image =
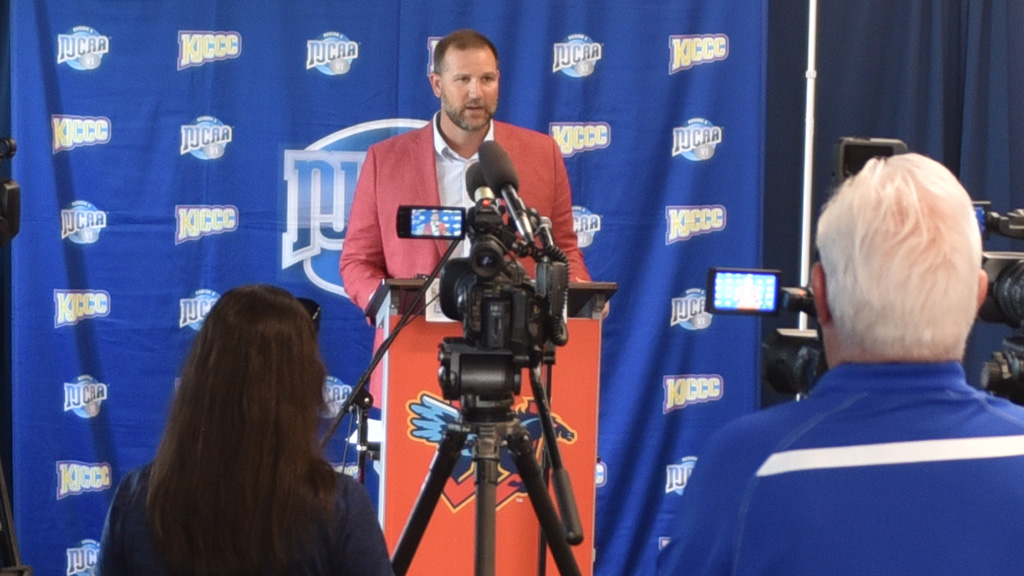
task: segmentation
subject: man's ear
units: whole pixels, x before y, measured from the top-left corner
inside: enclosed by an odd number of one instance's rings
[[[979,270],[979,282],[977,298],[977,306],[979,310],[987,295],[989,286],[987,273],[983,270]]]
[[[429,75],[429,80],[433,91],[436,97],[440,97],[441,94],[440,85],[441,78],[439,74],[435,72],[431,72]]]
[[[811,287],[815,309],[817,314],[817,320],[820,325],[832,324],[832,318],[828,303],[828,299],[825,275],[823,268],[819,262],[813,265],[811,279]]]

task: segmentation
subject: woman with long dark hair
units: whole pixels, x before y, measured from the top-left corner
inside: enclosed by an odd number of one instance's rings
[[[163,575],[392,575],[382,534],[365,489],[349,477],[336,473],[324,458],[316,440],[326,372],[320,357],[313,322],[304,307],[285,290],[265,285],[249,285],[225,292],[207,315],[186,362],[164,433],[153,462],[126,475],[117,489],[104,527],[98,568],[103,576],[130,574]]]

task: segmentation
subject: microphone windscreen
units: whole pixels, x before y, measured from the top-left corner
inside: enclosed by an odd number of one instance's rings
[[[487,187],[487,183],[483,173],[479,162],[475,162],[467,168],[465,175],[466,191],[473,203],[477,201],[476,195],[476,191],[481,188]]]
[[[508,155],[496,141],[484,141],[479,150],[479,162],[488,186],[497,192],[509,185],[518,190],[519,186],[518,178],[514,167]]]

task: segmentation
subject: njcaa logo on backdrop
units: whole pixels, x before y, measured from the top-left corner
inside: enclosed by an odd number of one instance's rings
[[[193,124],[181,126],[181,141],[180,156],[189,153],[196,157],[204,160],[217,159],[224,155],[226,146],[233,138],[233,127],[222,123],[219,119],[211,116],[203,116],[196,119]]]
[[[338,274],[340,257],[348,222],[348,209],[353,201],[356,183],[369,146],[390,137],[425,125],[425,120],[389,119],[368,122],[347,128],[326,136],[303,150],[285,150],[283,172],[287,187],[285,230],[282,235],[281,268],[286,269],[300,262],[306,278],[319,288],[343,296],[347,296]]]
[[[667,476],[665,494],[674,493],[682,495],[695,466],[697,458],[693,456],[689,456],[681,459],[681,463],[667,466]]]
[[[579,152],[607,148],[610,143],[610,126],[603,122],[592,122],[590,123],[549,123],[549,133],[558,145],[564,157],[570,157]]]
[[[80,375],[75,382],[64,382],[64,412],[72,411],[81,418],[86,419],[95,417],[100,412],[100,404],[109,397],[107,384],[96,381],[91,375]]]
[[[671,314],[670,327],[679,325],[688,330],[700,330],[708,328],[712,322],[713,316],[706,311],[706,295],[705,290],[698,288],[691,288],[681,297],[673,298],[671,302]]]
[[[73,202],[69,208],[61,210],[61,239],[68,239],[75,244],[91,244],[98,241],[101,230],[107,226],[107,213],[98,209],[88,201],[79,200]]]
[[[109,37],[100,34],[95,30],[87,26],[75,26],[68,34],[58,34],[58,64],[66,63],[75,70],[94,70],[101,65],[103,55],[107,54],[109,50]]]
[[[559,72],[572,77],[583,77],[591,75],[595,70],[597,61],[602,58],[602,45],[583,34],[574,34],[569,36],[561,42],[554,44],[553,72]]]
[[[674,35],[669,37],[670,53],[670,62],[669,75],[680,71],[689,69],[698,65],[724,60],[729,56],[729,37],[724,34],[711,34],[709,35]]]
[[[723,395],[723,383],[721,375],[688,374],[690,375],[672,375],[663,377],[663,384],[665,396],[663,408],[663,413],[667,413],[693,404],[713,401],[721,399]]]
[[[692,161],[702,161],[710,159],[715,153],[716,146],[722,142],[723,134],[722,128],[714,125],[704,118],[694,118],[689,120],[686,126],[673,128],[673,143],[672,156],[682,155]]]
[[[236,58],[241,55],[242,39],[238,32],[230,31],[179,31],[178,36],[179,50],[177,64],[178,70],[196,66],[200,66],[210,62]]]
[[[81,321],[87,319],[107,316],[110,312],[110,295],[105,291],[71,290],[54,290],[55,312],[55,328],[76,324]]]
[[[434,37],[432,36],[427,38],[428,56],[428,75],[434,72],[433,67],[433,60],[434,50],[442,37]]]
[[[70,548],[66,548],[67,561],[66,576],[73,576],[79,574],[85,574],[92,575],[97,562],[100,547],[99,542],[91,539],[83,539],[78,547]]]
[[[206,289],[198,289],[190,297],[180,299],[180,311],[179,328],[183,328],[187,326],[196,331],[201,328],[202,323],[209,311],[220,297],[218,293],[214,291]]]
[[[602,217],[589,211],[587,208],[580,206],[573,206],[572,209],[574,225],[574,232],[576,233],[579,247],[584,248],[589,246],[593,243],[594,237],[601,228]]]
[[[57,500],[89,492],[98,492],[110,489],[112,485],[111,466],[107,463],[88,463],[76,461],[57,461],[56,465],[58,479]]]
[[[77,147],[104,144],[110,142],[111,130],[111,122],[109,118],[103,117],[93,117],[62,115],[51,115],[51,121],[53,132],[53,154],[65,150],[70,150]]]
[[[235,231],[238,227],[238,208],[232,205],[211,205],[207,206],[195,205],[179,205],[175,208],[176,224],[175,245],[189,241],[193,241],[206,236]]]
[[[348,37],[337,32],[326,32],[317,39],[307,41],[307,53],[306,70],[314,68],[326,75],[340,75],[348,73],[353,62],[359,55],[359,44],[350,40]]]
[[[703,206],[666,206],[667,231],[666,236],[666,246],[675,242],[688,240],[695,236],[725,230],[727,217],[725,206],[719,205],[707,205]]]
[[[352,387],[346,384],[338,378],[333,376],[328,376],[325,382],[324,393],[324,397],[327,407],[326,418],[333,418],[337,416],[343,404],[345,403],[352,392]]]

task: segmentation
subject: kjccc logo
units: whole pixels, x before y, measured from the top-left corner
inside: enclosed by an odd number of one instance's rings
[[[347,297],[339,275],[339,263],[350,211],[358,178],[369,146],[391,137],[425,125],[427,121],[411,119],[387,119],[363,123],[332,133],[302,150],[286,150],[284,157],[284,178],[287,183],[286,229],[282,235],[282,270],[301,263],[306,277],[321,289]]]

